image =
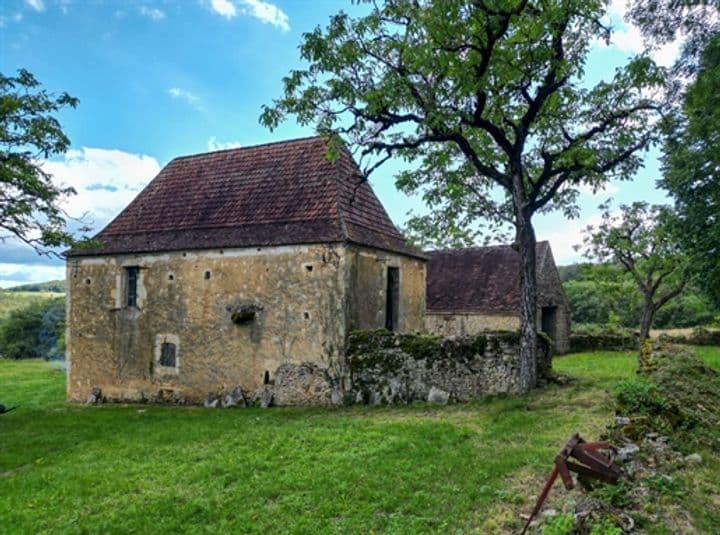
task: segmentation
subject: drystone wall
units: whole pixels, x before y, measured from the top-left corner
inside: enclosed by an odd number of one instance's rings
[[[516,393],[520,391],[519,333],[515,332],[501,332],[485,333],[477,336],[444,338],[430,335],[411,335],[391,333],[387,331],[354,332],[349,336],[346,360],[350,378],[350,389],[345,394],[345,399],[355,403],[405,403],[418,400],[444,402],[448,400],[465,401],[499,393]],[[540,382],[549,376],[551,369],[551,357],[550,344],[544,336],[539,338],[539,350],[538,375]]]

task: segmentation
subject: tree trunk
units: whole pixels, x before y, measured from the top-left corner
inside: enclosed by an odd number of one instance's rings
[[[536,386],[537,378],[537,293],[536,270],[536,239],[530,216],[522,211],[517,217],[517,244],[520,257],[520,388],[525,392]]]
[[[645,298],[640,327],[640,340],[642,341],[647,339],[651,336],[649,334],[653,323],[657,308],[653,302],[651,297],[645,297]]]

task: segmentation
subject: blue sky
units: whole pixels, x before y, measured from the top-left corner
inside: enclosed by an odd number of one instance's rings
[[[360,9],[348,2],[328,0],[173,0],[121,1],[81,0],[3,0],[0,4],[0,72],[8,75],[23,67],[31,71],[50,92],[66,91],[80,99],[79,108],[61,113],[60,120],[73,145],[67,156],[45,164],[58,181],[74,186],[79,194],[68,201],[67,210],[75,216],[88,212],[97,231],[117,214],[164,165],[175,156],[234,146],[244,146],[313,134],[311,128],[300,128],[291,120],[272,133],[257,123],[261,107],[280,95],[282,76],[300,65],[298,47],[302,34],[326,23],[330,15],[341,9],[351,12]],[[614,184],[597,196],[585,191],[581,197],[581,219],[568,222],[559,215],[541,216],[536,223],[538,239],[550,239],[559,264],[579,260],[571,246],[579,241],[579,230],[597,217],[597,205],[611,194],[619,203],[636,200],[663,201],[664,195],[654,187],[658,174],[657,151],[649,152],[645,167],[633,182]],[[38,255],[26,247],[8,240],[0,245],[0,287],[64,277],[63,262]],[[611,46],[595,44],[588,66],[588,80],[601,80],[643,47],[638,31],[622,22],[624,2],[616,0],[611,4],[611,18],[618,29]],[[395,222],[401,225],[410,209],[422,210],[420,201],[408,198],[394,190],[392,175],[398,164],[379,170],[372,178],[373,187]],[[659,63],[669,64],[677,53],[675,44],[653,52]]]

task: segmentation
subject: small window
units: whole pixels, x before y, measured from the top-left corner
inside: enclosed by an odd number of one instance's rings
[[[161,351],[159,363],[161,366],[168,367],[176,367],[176,344],[166,342],[161,344]]]
[[[139,267],[135,266],[128,267],[125,267],[126,277],[126,307],[137,307],[137,286],[139,274]]]

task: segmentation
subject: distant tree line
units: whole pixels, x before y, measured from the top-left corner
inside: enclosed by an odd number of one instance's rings
[[[611,264],[597,264],[585,263],[558,267],[559,273],[571,310],[571,317],[574,325],[589,324],[637,329],[641,322],[643,311],[643,296],[638,292],[635,281],[619,266]],[[653,328],[681,328],[708,325],[720,315],[720,310],[707,295],[695,286],[689,285],[683,293],[658,310],[653,323]]]

